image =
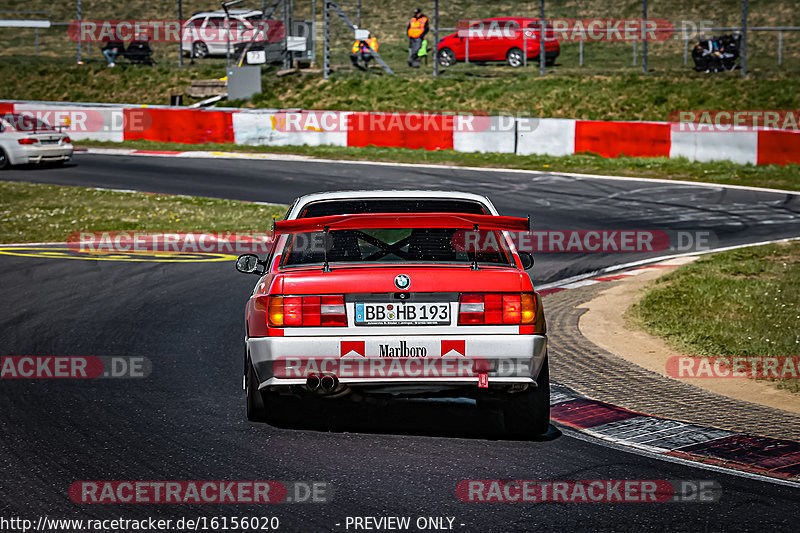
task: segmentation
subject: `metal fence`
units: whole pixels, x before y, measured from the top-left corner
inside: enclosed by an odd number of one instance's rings
[[[689,69],[692,63],[690,53],[700,30],[707,33],[740,31],[744,34],[740,73],[800,72],[800,16],[788,5],[781,9],[760,5],[743,17],[746,0],[720,0],[712,5],[690,4],[680,12],[671,0],[640,1],[633,4],[620,2],[590,3],[497,0],[492,2],[473,0],[438,1],[384,0],[248,0],[242,4],[262,11],[292,27],[294,21],[310,21],[317,45],[310,50],[310,60],[330,75],[364,76],[352,67],[349,58],[355,27],[371,30],[380,43],[380,56],[386,63],[385,69],[375,61],[369,73],[388,75],[389,71],[404,77],[473,75],[482,76],[516,76],[522,73],[593,74],[616,71],[671,73]],[[541,18],[542,7],[547,21],[574,18],[619,18],[649,20],[672,17],[676,31],[670,39],[657,42],[639,39],[620,42],[577,40],[560,41],[560,54],[554,66],[540,65],[538,59],[524,55],[522,68],[514,68],[498,63],[469,60],[444,68],[435,61],[436,42],[457,30],[459,21],[502,16]],[[100,11],[100,3],[75,1],[52,6],[50,13],[34,9],[47,4],[42,0],[30,0],[31,12],[0,13],[0,25],[7,26],[0,37],[0,56],[55,58],[66,61],[103,62],[99,43],[73,42],[67,34],[69,22],[76,19],[118,19],[137,14],[129,5],[117,4],[116,11]],[[415,7],[423,8],[429,18],[431,29],[428,38],[429,58],[419,71],[407,68],[408,46],[405,27]],[[198,8],[210,10],[219,9],[219,0],[182,0],[183,13],[178,17],[178,2],[165,6],[146,6],[143,19],[155,13],[185,20]],[[188,68],[191,58],[180,58],[176,44],[154,44],[155,56],[161,66]],[[677,13],[696,23],[704,22],[701,30],[684,29],[673,16]],[[222,58],[197,60],[195,66],[219,65]],[[26,25],[38,20],[42,27],[25,26],[12,21],[24,20]],[[279,66],[285,68],[300,57],[295,55]],[[323,58],[327,49],[327,71]],[[756,23],[746,26],[741,19]]]

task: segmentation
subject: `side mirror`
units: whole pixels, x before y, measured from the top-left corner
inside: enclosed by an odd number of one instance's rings
[[[238,257],[236,263],[236,268],[239,272],[259,275],[263,275],[264,271],[258,267],[264,265],[256,254],[243,254]]]
[[[519,252],[520,259],[524,270],[528,270],[534,266],[534,259],[531,253],[527,252]]]

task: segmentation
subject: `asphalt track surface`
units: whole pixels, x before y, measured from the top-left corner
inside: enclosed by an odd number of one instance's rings
[[[530,442],[503,439],[499,413],[456,403],[409,403],[310,413],[287,428],[246,422],[241,388],[243,304],[256,278],[237,274],[229,263],[141,263],[0,256],[0,343],[3,355],[46,355],[143,356],[152,360],[153,372],[147,379],[63,380],[1,380],[0,387],[0,517],[6,517],[161,518],[208,516],[279,516],[282,531],[345,531],[346,516],[423,516],[452,516],[455,531],[795,531],[799,518],[800,489],[632,453],[565,431],[559,438]],[[538,229],[685,229],[714,231],[720,246],[800,236],[800,198],[784,194],[620,180],[599,180],[462,170],[317,163],[207,160],[77,155],[77,166],[60,169],[26,169],[4,172],[1,179],[140,190],[286,203],[303,193],[324,190],[370,188],[425,188],[467,190],[487,194],[503,214],[533,214]],[[76,480],[320,480],[334,487],[333,502],[325,504],[225,505],[82,505],[70,501],[67,489]],[[722,499],[715,503],[465,503],[456,499],[455,486],[464,479],[587,480],[591,479],[714,480],[722,486]],[[547,282],[644,257],[640,254],[545,254],[537,257],[534,279]]]

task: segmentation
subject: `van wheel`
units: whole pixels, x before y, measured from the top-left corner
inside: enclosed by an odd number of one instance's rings
[[[515,437],[533,437],[541,435],[547,432],[549,426],[550,412],[550,397],[548,361],[546,357],[536,382],[538,386],[521,392],[509,394],[503,409],[505,426],[508,434]]]
[[[513,48],[508,51],[507,56],[507,61],[508,65],[515,68],[523,65],[523,53],[521,49],[517,48]]]

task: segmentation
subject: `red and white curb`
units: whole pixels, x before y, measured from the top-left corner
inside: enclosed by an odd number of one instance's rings
[[[656,455],[678,460],[686,460],[723,468],[800,484],[800,442],[746,434],[643,414],[582,396],[568,388],[557,384],[551,384],[551,420],[601,440]]]
[[[604,402],[588,398],[562,385],[551,384],[551,420],[602,440],[653,454],[692,461],[724,468],[800,483],[800,442],[752,435],[653,416],[626,409]],[[639,266],[616,274],[599,276],[561,284],[537,291],[541,296],[607,281],[615,281],[658,269],[679,266],[697,259],[697,254],[673,258],[645,266]]]
[[[680,256],[647,265],[633,267],[628,270],[615,274],[606,275],[595,277],[599,273],[595,273],[587,275],[588,279],[581,279],[574,281],[566,280],[540,286],[536,291],[543,296],[571,289],[593,285],[605,281],[614,281],[638,275],[648,271],[679,266],[694,261],[697,257],[696,252],[690,255]]]

